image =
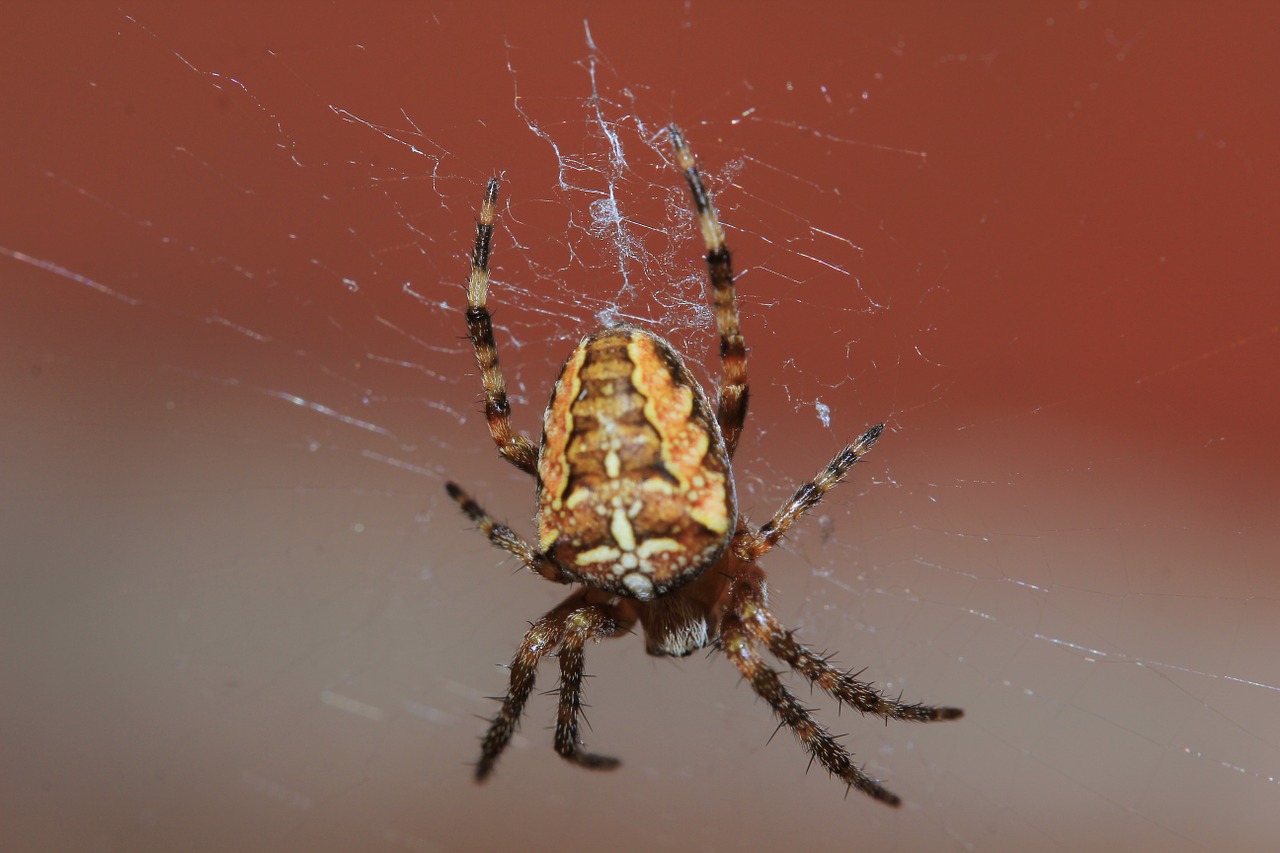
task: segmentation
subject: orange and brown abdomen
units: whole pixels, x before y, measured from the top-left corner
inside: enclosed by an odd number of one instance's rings
[[[702,390],[674,350],[658,336],[634,327],[613,327],[585,338],[565,363],[546,414],[539,464],[538,530],[540,548],[569,573],[590,586],[646,601],[696,578],[720,555],[736,527],[736,500],[723,439]]]

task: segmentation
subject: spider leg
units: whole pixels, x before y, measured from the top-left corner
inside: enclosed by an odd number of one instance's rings
[[[573,582],[551,559],[539,552],[510,528],[494,521],[475,501],[453,482],[446,482],[445,486],[448,493],[466,515],[477,524],[483,534],[495,545],[511,554],[531,571],[549,580],[561,583]]]
[[[524,707],[535,684],[537,666],[542,656],[557,646],[564,636],[566,612],[556,610],[536,621],[526,634],[510,665],[510,685],[499,712],[492,720],[483,741],[481,756],[476,768],[476,781],[483,782],[491,774],[497,759],[508,745],[523,713]]]
[[[842,704],[847,704],[864,714],[872,714],[886,719],[925,722],[954,720],[963,717],[963,710],[955,707],[930,706],[917,703],[905,703],[889,698],[871,683],[857,679],[853,673],[839,669],[804,645],[796,642],[791,632],[785,630],[772,615],[765,611],[765,623],[760,630],[765,636],[764,641],[772,653]]]
[[[628,629],[635,621],[629,610],[609,605],[606,596],[590,589],[579,589],[530,627],[510,664],[510,684],[499,711],[492,720],[482,743],[481,757],[476,768],[476,780],[483,783],[491,774],[498,758],[510,743],[535,684],[537,667],[542,657],[563,645],[562,656],[568,651],[569,663],[562,660],[560,713],[556,736],[556,748],[561,755],[584,766],[605,769],[616,765],[618,760],[578,752],[577,717],[581,714],[582,650],[587,639],[615,635]]]
[[[512,431],[510,407],[493,332],[492,317],[486,305],[488,288],[490,281],[488,265],[499,182],[494,178],[489,181],[481,208],[471,260],[471,270],[467,290],[466,320],[482,382],[485,398],[485,412],[490,433],[502,456],[522,470],[536,477],[537,447],[526,435]]]
[[[866,794],[891,806],[898,806],[901,800],[855,764],[849,752],[812,715],[782,683],[777,672],[768,665],[756,650],[749,634],[744,627],[744,618],[732,609],[724,618],[721,629],[722,646],[729,657],[760,696],[769,704],[782,724],[790,728],[808,752],[832,774]]]
[[[771,550],[796,521],[820,502],[823,496],[844,478],[850,469],[875,443],[883,431],[883,424],[872,427],[862,434],[857,441],[841,450],[813,480],[799,487],[787,503],[775,513],[772,519],[757,531],[746,536],[734,544],[735,552],[739,558],[748,563],[753,563],[761,556]]]
[[[673,124],[669,128],[677,166],[683,173],[690,190],[700,229],[707,251],[706,257],[713,294],[713,306],[720,339],[720,351],[724,373],[719,395],[717,419],[725,440],[727,453],[731,459],[736,451],[746,416],[749,394],[746,345],[740,330],[730,251],[725,245],[724,233],[710,194],[703,183],[700,171],[681,130]]]
[[[584,646],[587,640],[613,635],[618,629],[617,624],[599,607],[585,607],[574,611],[567,617],[564,637],[559,655],[561,674],[558,713],[555,741],[556,752],[567,760],[589,769],[612,769],[620,763],[617,758],[582,751],[583,744],[579,736],[579,718],[583,712],[582,691],[584,675]]]
[[[858,680],[854,675],[836,668],[828,661],[794,639],[793,632],[786,630],[768,609],[763,572],[756,568],[752,571],[741,571],[735,580],[732,596],[732,607],[742,620],[743,628],[754,641],[762,643],[777,657],[841,703],[848,704],[864,714],[872,714],[886,719],[926,722],[953,720],[964,716],[960,708],[927,706],[917,703],[904,703],[888,698],[870,683]]]

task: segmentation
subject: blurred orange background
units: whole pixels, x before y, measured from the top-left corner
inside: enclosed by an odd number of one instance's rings
[[[670,849],[1272,850],[1280,733],[1277,367],[1280,363],[1277,7],[1264,3],[813,4],[303,5],[251,7],[24,5],[4,32],[0,240],[0,838],[9,850]],[[494,782],[475,787],[468,766],[521,632],[564,593],[513,569],[455,510],[441,484],[456,478],[495,514],[530,536],[533,485],[494,457],[461,310],[476,205],[489,175],[503,178],[491,300],[519,427],[534,433],[558,365],[577,337],[604,321],[639,322],[671,338],[713,384],[718,375],[697,237],[663,128],[681,123],[707,173],[734,251],[753,386],[752,414],[735,467],[743,511],[759,523],[866,424],[889,424],[875,451],[768,563],[778,614],[806,640],[910,699],[965,707],[965,720],[938,727],[882,726],[811,699],[869,769],[906,801],[898,813],[844,792],[807,761],[721,657],[651,661],[633,637],[589,649],[590,746],[625,761],[612,775],[568,768],[550,749],[553,701],[538,695]]]

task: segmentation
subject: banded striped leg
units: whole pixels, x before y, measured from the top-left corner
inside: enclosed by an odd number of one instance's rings
[[[963,717],[963,710],[958,708],[931,706],[915,703],[904,703],[888,698],[871,683],[859,680],[856,673],[840,670],[805,646],[795,641],[793,633],[784,629],[773,615],[764,610],[765,619],[753,626],[753,634],[768,647],[773,654],[843,705],[847,704],[864,714],[876,715],[886,720],[901,720],[911,722],[930,722],[954,720]]]
[[[864,793],[891,806],[898,806],[901,800],[854,764],[850,754],[825,727],[815,720],[810,711],[801,704],[794,694],[783,685],[777,672],[767,665],[756,649],[745,625],[752,617],[733,609],[725,616],[721,629],[722,647],[756,692],[770,705],[782,724],[788,726],[811,756],[811,760],[817,760],[831,773]]]
[[[512,432],[510,407],[493,332],[492,317],[486,305],[490,280],[488,267],[499,182],[494,178],[489,181],[481,208],[471,260],[471,270],[467,290],[468,307],[466,313],[468,329],[481,375],[485,398],[485,412],[489,430],[502,456],[527,473],[536,476],[537,447],[526,435]]]
[[[493,544],[511,554],[531,571],[549,580],[561,583],[573,582],[551,559],[539,552],[510,528],[494,521],[475,501],[453,482],[446,482],[445,487],[450,496]]]
[[[925,722],[953,720],[964,716],[961,709],[900,702],[887,697],[870,683],[858,680],[854,674],[840,670],[796,640],[768,610],[764,574],[758,567],[745,567],[735,576],[729,602],[730,612],[738,619],[737,631],[747,642],[762,643],[777,657],[843,705],[848,704],[865,714],[873,714],[886,719]],[[826,730],[808,718],[804,711],[798,716],[781,701],[782,708],[768,695],[762,693],[785,723],[792,727],[811,753],[834,773],[875,798],[897,805],[897,798],[876,784],[864,785],[858,774],[846,775],[851,764],[846,764],[836,755],[834,765],[822,757],[830,748],[818,734],[807,734],[810,727],[823,734]],[[785,690],[780,683],[774,689],[765,678],[760,683],[777,696],[777,689]]]
[[[884,428],[882,424],[872,427],[862,434],[857,441],[841,450],[813,480],[799,487],[788,502],[776,512],[772,519],[757,531],[735,542],[734,551],[744,562],[753,563],[761,556],[771,550],[796,521],[820,502],[823,496],[844,478],[852,467],[876,442]]]
[[[724,373],[719,394],[717,419],[725,440],[727,453],[731,459],[735,453],[745,421],[749,396],[746,345],[740,329],[730,253],[711,196],[704,186],[700,171],[681,130],[673,124],[669,127],[676,163],[686,178],[707,252],[708,273],[713,293],[713,306],[720,339],[720,351]]]
[[[562,673],[556,743],[557,753],[585,767],[604,769],[616,766],[617,760],[581,752],[576,721],[582,710],[583,648],[587,640],[612,635],[626,629],[609,614],[607,605],[589,603],[589,590],[579,590],[531,626],[510,664],[510,686],[498,714],[492,719],[482,744],[481,758],[476,767],[476,780],[483,783],[491,774],[498,758],[509,744],[523,714],[524,708],[535,684],[537,667],[542,657],[560,647]]]
[[[497,759],[509,744],[521,717],[526,703],[535,683],[537,666],[542,656],[556,647],[563,638],[565,613],[554,611],[534,623],[526,634],[510,665],[510,686],[498,714],[490,720],[490,726],[482,742],[481,757],[477,765],[475,774],[477,782],[483,782],[491,775]]]

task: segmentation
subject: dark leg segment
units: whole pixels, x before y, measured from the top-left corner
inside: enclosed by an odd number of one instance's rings
[[[557,753],[578,765],[593,769],[611,769],[619,764],[617,759],[584,752],[579,737],[579,721],[583,712],[584,646],[588,640],[616,636],[629,630],[636,621],[636,614],[626,603],[612,604],[607,594],[588,589],[579,589],[531,626],[511,662],[509,689],[483,740],[481,756],[476,768],[476,780],[483,783],[491,773],[499,756],[510,743],[535,684],[537,666],[543,656],[559,652],[561,673],[555,745]]]
[[[483,739],[481,758],[476,768],[476,781],[483,782],[491,774],[497,759],[508,745],[517,727],[526,703],[535,683],[537,666],[542,656],[556,648],[564,636],[566,612],[558,609],[536,621],[525,636],[510,665],[510,685],[499,712],[491,721],[490,727]]]
[[[722,640],[725,651],[759,695],[768,702],[782,723],[791,729],[806,750],[832,774],[866,794],[891,806],[898,806],[901,800],[854,764],[851,756],[780,681],[778,674],[765,663],[753,646],[743,627],[742,621],[735,613],[725,617],[722,627]]]
[[[758,567],[738,574],[731,595],[731,605],[741,618],[744,630],[755,641],[763,644],[777,657],[841,703],[850,705],[864,714],[872,714],[886,719],[925,722],[952,720],[964,716],[960,708],[927,706],[916,703],[903,703],[888,698],[871,684],[857,679],[850,673],[840,670],[794,639],[793,632],[786,630],[768,609],[763,573]]]
[[[588,607],[574,611],[569,615],[559,656],[561,673],[560,692],[555,740],[555,750],[565,759],[589,769],[612,769],[620,764],[617,758],[585,752],[579,736],[579,719],[582,715],[582,689],[584,677],[584,645],[590,639],[612,635],[617,629],[616,623],[598,607]]]
[[[726,651],[754,688],[771,706],[781,721],[790,728],[812,756],[832,773],[866,794],[893,806],[899,805],[900,799],[853,764],[852,757],[781,682],[776,672],[767,666],[755,649],[754,643],[762,643],[776,656],[842,703],[850,704],[861,712],[885,718],[924,722],[958,719],[963,713],[960,709],[901,703],[887,698],[871,685],[835,668],[795,640],[768,610],[764,574],[757,566],[741,568],[733,581],[728,608],[722,627],[722,642]]]
[[[886,719],[925,722],[953,720],[964,716],[960,708],[928,706],[917,703],[904,703],[888,698],[870,683],[858,680],[853,673],[838,669],[803,645],[795,641],[792,632],[784,630],[774,617],[766,611],[767,623],[761,631],[764,640],[772,653],[821,689],[843,704],[848,704],[864,714],[872,714]]]
[[[513,433],[510,408],[493,332],[491,315],[487,308],[487,293],[490,280],[488,266],[499,181],[495,178],[489,181],[481,208],[471,260],[471,273],[467,288],[468,307],[466,313],[468,329],[481,375],[485,398],[485,412],[490,432],[502,456],[529,474],[536,475],[537,448],[526,435]]]
[[[730,251],[725,246],[724,234],[711,197],[704,185],[698,168],[681,130],[671,124],[670,131],[677,166],[683,172],[690,190],[701,233],[707,250],[707,263],[713,294],[713,306],[720,338],[720,351],[724,373],[720,391],[717,418],[725,439],[727,453],[732,458],[736,450],[745,420],[749,396],[746,345],[740,330]]]
[[[877,425],[867,430],[856,442],[845,447],[812,481],[801,486],[787,503],[758,531],[734,545],[736,554],[745,562],[754,562],[773,547],[796,521],[820,502],[823,496],[844,478],[850,469],[875,443],[883,431],[883,425]]]
[[[520,537],[508,527],[496,522],[468,495],[456,483],[446,482],[445,486],[448,493],[466,515],[476,523],[484,535],[495,545],[513,555],[530,570],[552,581],[563,583],[571,582],[552,561]]]

